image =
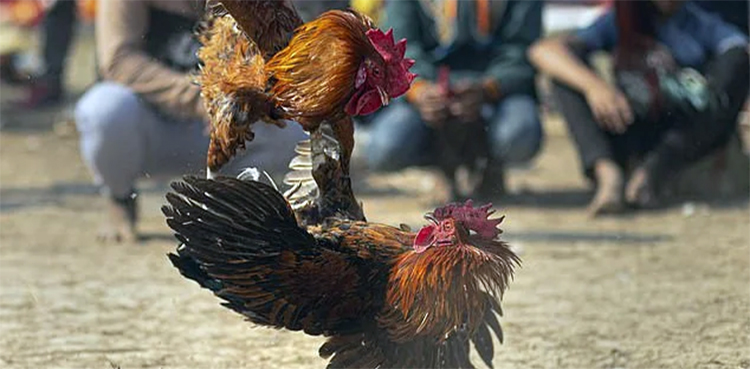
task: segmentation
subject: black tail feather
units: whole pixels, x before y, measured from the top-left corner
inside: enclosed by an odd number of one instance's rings
[[[180,272],[183,276],[197,283],[202,287],[210,290],[216,292],[220,291],[223,287],[223,284],[219,281],[210,277],[205,271],[201,269],[198,263],[192,258],[188,256],[182,256],[178,254],[172,253],[167,254],[171,262]]]

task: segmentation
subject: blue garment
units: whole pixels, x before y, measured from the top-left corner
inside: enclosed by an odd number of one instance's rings
[[[738,27],[745,35],[749,35],[749,21],[748,17],[749,11],[749,1],[725,0],[698,0],[693,2],[709,13],[716,13],[726,21]]]
[[[738,28],[723,20],[717,15],[709,13],[692,3],[687,2],[673,15],[664,22],[656,25],[657,40],[670,50],[674,59],[681,67],[702,68],[709,59],[733,47],[740,46],[748,47],[748,39]],[[617,29],[614,9],[610,9],[590,26],[578,31],[575,37],[584,44],[589,51],[612,51],[617,42]]]
[[[382,171],[396,171],[409,166],[432,165],[438,157],[434,144],[434,131],[422,121],[418,112],[413,106],[400,99],[382,112],[374,121],[367,150],[367,160],[371,169]],[[491,107],[492,113],[487,125],[487,137],[476,137],[477,140],[488,139],[492,158],[497,161],[506,164],[520,164],[528,161],[536,155],[540,149],[543,136],[542,127],[535,99],[525,94],[509,95],[500,101],[495,107]]]
[[[386,2],[386,22],[383,29],[393,28],[396,39],[408,39],[406,55],[416,61],[411,71],[419,75],[420,80],[436,81],[439,67],[444,65],[450,68],[450,77],[452,81],[465,80],[494,80],[499,83],[502,94],[507,95],[522,93],[535,95],[535,71],[526,57],[527,48],[541,36],[543,3],[539,1],[513,0],[503,1],[491,1],[489,35],[479,35],[476,1],[457,0],[457,19],[446,19],[448,27],[440,27],[443,17],[439,11],[434,10],[427,4],[443,2],[439,1],[394,0]],[[450,35],[445,39],[441,37],[442,29]]]

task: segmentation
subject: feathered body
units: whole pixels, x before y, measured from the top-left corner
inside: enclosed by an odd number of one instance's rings
[[[470,222],[498,224],[497,220],[488,219],[487,208],[450,205],[474,215],[468,217],[450,216],[437,218],[418,234],[388,225],[331,218],[321,224],[305,228],[299,226],[290,205],[273,187],[257,182],[222,177],[212,180],[187,177],[184,182],[173,184],[174,192],[167,195],[170,206],[163,208],[168,223],[183,244],[170,257],[183,274],[223,299],[225,305],[257,324],[330,337],[320,350],[321,357],[331,357],[329,367],[386,368],[440,367],[455,368],[472,367],[469,357],[469,343],[473,342],[483,360],[490,366],[493,353],[491,329],[502,342],[502,333],[495,314],[502,314],[497,300],[506,288],[518,259],[503,242],[472,231],[481,230]]]
[[[313,21],[303,25],[299,28],[287,47],[274,56],[267,64],[267,70],[272,80],[270,94],[287,119],[295,120],[308,130],[314,129],[325,120],[336,122],[346,117],[344,107],[352,96],[358,69],[365,59],[383,60],[366,37],[367,31],[375,28],[368,19],[354,12],[330,11]]]
[[[351,116],[368,114],[406,91],[414,76],[408,74],[409,62],[403,62],[403,54],[392,58],[390,53],[395,46],[391,35],[390,45],[384,44],[369,18],[352,11],[328,11],[313,21],[303,25],[296,13],[286,2],[273,0],[247,1],[221,1],[228,13],[209,20],[202,35],[203,47],[199,54],[204,67],[198,77],[212,125],[211,141],[207,162],[210,171],[215,172],[253,137],[250,125],[259,120],[283,126],[283,120],[293,120],[299,123],[308,131],[314,131],[324,120],[331,123],[348,159],[353,148]],[[401,84],[397,88],[391,87],[394,80]],[[403,87],[402,77],[410,77]]]
[[[245,36],[255,44],[261,52],[265,59],[268,59],[287,45],[293,31],[303,23],[292,3],[286,0],[260,0],[244,1],[231,0],[220,2],[221,6],[216,6],[217,15],[224,13],[221,8],[227,11],[241,28]]]
[[[352,115],[368,114],[407,90],[415,76],[407,72],[413,61],[404,58],[405,41],[393,42],[392,33],[375,30],[366,18],[353,12],[332,11],[299,28],[287,46],[266,61],[257,45],[246,38],[230,16],[215,21],[204,49],[203,84],[214,125],[215,148],[230,157],[242,138],[253,137],[248,125],[257,120],[294,119],[310,131],[310,139],[298,145],[285,182],[293,186],[283,195],[274,187],[252,180],[218,177],[214,179],[187,178],[173,184],[163,211],[181,244],[169,258],[182,274],[222,298],[224,305],[257,324],[329,337],[319,351],[332,368],[470,368],[469,349],[472,341],[484,362],[490,366],[494,352],[491,331],[502,341],[502,331],[495,314],[502,314],[498,300],[505,289],[519,260],[498,237],[500,219],[489,219],[489,206],[474,208],[471,204],[442,206],[429,215],[430,223],[416,234],[405,228],[366,222],[362,209],[352,193],[349,175],[349,157],[353,143]]]

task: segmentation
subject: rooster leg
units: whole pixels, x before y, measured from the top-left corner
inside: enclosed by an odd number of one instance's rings
[[[332,125],[334,136],[341,146],[341,167],[343,172],[347,175],[349,174],[350,165],[350,161],[354,146],[354,125],[351,117],[347,117]]]
[[[311,133],[312,167],[312,174],[321,194],[317,202],[318,213],[321,219],[333,216],[337,216],[352,220],[365,220],[361,207],[356,200],[352,191],[348,165],[354,140],[351,136],[343,138],[349,141],[340,142],[336,137],[336,125],[325,122]]]

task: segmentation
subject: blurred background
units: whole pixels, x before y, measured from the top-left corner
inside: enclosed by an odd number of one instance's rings
[[[408,95],[373,115],[358,119],[353,174],[356,192],[370,220],[387,223],[406,221],[415,228],[423,222],[422,215],[439,204],[468,196],[492,202],[506,218],[503,237],[519,250],[524,263],[504,300],[506,341],[496,356],[496,367],[587,367],[620,368],[667,367],[750,368],[750,214],[747,207],[750,188],[750,117],[747,112],[748,1],[489,1],[458,1],[453,14],[450,1],[363,0],[341,1],[296,0],[294,5],[307,21],[329,9],[354,7],[408,40],[422,77]],[[0,367],[158,367],[162,368],[321,367],[325,363],[315,355],[320,340],[289,332],[254,329],[179,276],[163,255],[176,245],[160,212],[169,179],[204,170],[205,124],[198,88],[192,81],[197,44],[180,35],[191,34],[205,6],[199,1],[73,0],[0,0]],[[297,135],[263,129],[236,166],[259,165],[281,177]],[[434,125],[435,110],[425,98],[430,88],[455,94],[457,105],[472,105],[467,91],[477,91],[476,117],[464,119],[460,108],[442,125]],[[437,127],[468,127],[478,119],[481,133],[454,134]],[[467,145],[485,147],[471,157],[448,157],[442,153],[465,153]],[[568,72],[583,65],[599,78],[584,87],[589,75]],[[651,56],[665,49],[670,56],[665,68]],[[638,19],[654,19],[650,33]],[[475,90],[460,87],[473,78]],[[655,4],[649,9],[621,4]],[[405,11],[420,8],[418,18]]]

